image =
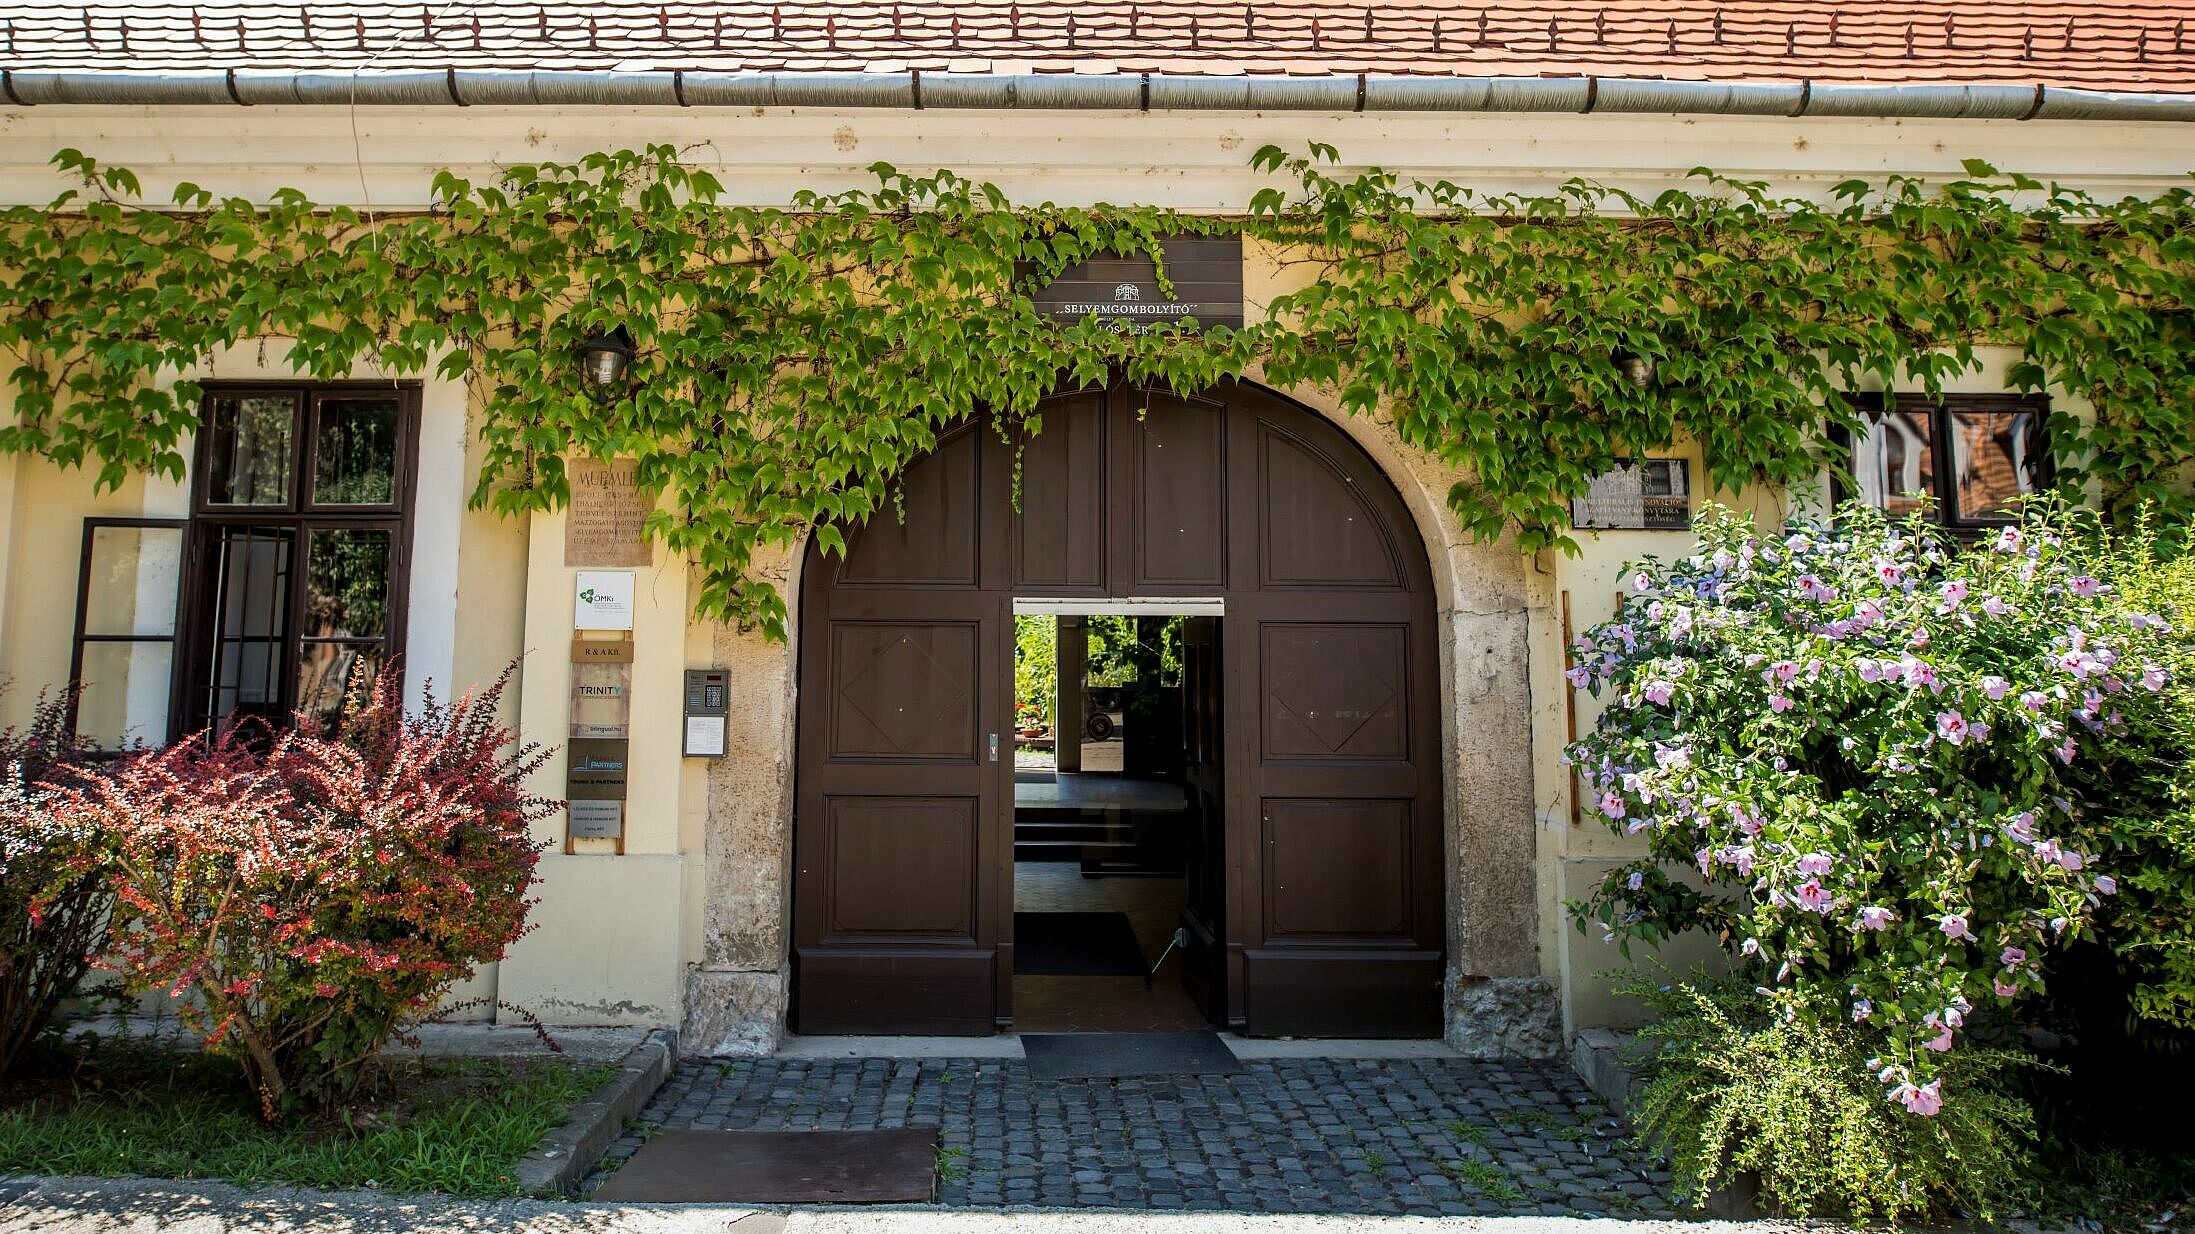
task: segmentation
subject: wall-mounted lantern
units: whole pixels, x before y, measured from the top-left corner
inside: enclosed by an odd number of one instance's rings
[[[1649,388],[1654,382],[1655,365],[1651,358],[1619,348],[1610,352],[1610,362],[1624,379],[1634,387],[1643,390]]]
[[[607,332],[597,331],[582,344],[584,378],[591,391],[599,398],[607,396],[623,381],[635,351],[632,335],[622,323]]]

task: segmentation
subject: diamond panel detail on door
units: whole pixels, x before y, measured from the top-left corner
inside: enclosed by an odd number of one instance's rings
[[[845,559],[811,553],[802,588],[800,759],[795,821],[794,1028],[801,1033],[987,1034],[998,1018],[1000,751],[992,744],[1003,729],[1003,692],[985,684],[1007,679],[1005,594],[979,585],[1003,573],[980,532],[981,452],[973,432],[963,432],[909,470],[902,483],[906,520],[887,510],[851,536]]]

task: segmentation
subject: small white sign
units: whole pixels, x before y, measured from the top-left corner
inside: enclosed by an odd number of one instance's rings
[[[684,757],[720,757],[725,755],[727,719],[721,716],[688,716],[685,723]]]
[[[634,627],[635,574],[631,571],[606,571],[582,570],[577,573],[574,618],[574,629],[631,631]]]

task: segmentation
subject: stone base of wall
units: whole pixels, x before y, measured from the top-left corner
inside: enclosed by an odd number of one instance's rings
[[[756,1056],[769,1054],[777,1048],[788,1005],[789,974],[782,972],[730,971],[695,969],[689,971],[680,1046],[687,1056]]]
[[[1551,981],[1537,977],[1456,977],[1449,978],[1446,1001],[1446,1042],[1466,1058],[1555,1058],[1562,1050],[1560,1003]]]

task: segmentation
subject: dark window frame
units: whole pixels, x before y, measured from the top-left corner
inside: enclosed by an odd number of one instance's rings
[[[336,640],[381,644],[385,667],[401,685],[407,636],[411,555],[416,522],[422,388],[418,382],[367,382],[221,381],[202,384],[201,419],[191,478],[191,512],[178,626],[177,667],[171,711],[171,740],[213,724],[213,659],[219,632],[219,556],[224,532],[260,527],[296,536],[295,576],[284,597],[285,621],[282,633],[279,714],[290,715],[296,707],[296,673],[305,644],[318,641],[302,633],[308,593],[303,568],[314,532],[384,530],[390,533],[389,595],[385,634],[378,640]],[[288,500],[280,505],[236,505],[208,501],[214,434],[208,430],[215,399],[286,394],[295,397]],[[318,463],[318,424],[321,405],[361,398],[395,398],[398,410],[391,503],[383,505],[319,505],[312,498]]]
[[[1930,519],[1951,529],[1972,532],[2014,524],[2018,516],[2004,513],[1968,514],[1959,508],[1956,450],[1952,447],[1954,416],[1960,412],[2030,412],[2035,415],[2027,477],[2033,492],[2042,492],[2050,486],[2053,472],[2050,436],[2047,428],[2052,408],[2047,395],[2015,393],[1948,393],[1933,398],[1924,394],[1864,392],[1848,396],[1853,406],[1873,421],[1888,415],[1924,412],[1929,416],[1931,439],[1931,478],[1934,490]],[[1841,501],[1853,495],[1838,484],[1832,498]],[[1857,465],[1858,441],[1847,441]]]
[[[183,593],[187,590],[191,529],[190,520],[184,518],[95,516],[83,519],[78,581],[67,684],[69,691],[69,727],[72,734],[78,730],[80,696],[74,693],[83,683],[85,652],[89,644],[166,643],[170,646],[168,731],[159,736],[164,742],[175,739],[177,682],[184,661],[183,646],[184,634]],[[179,566],[171,634],[165,636],[128,634],[87,634],[86,625],[88,620],[94,551],[99,531],[111,529],[170,530],[181,531],[183,560]],[[123,751],[102,751],[103,754],[118,754]]]

